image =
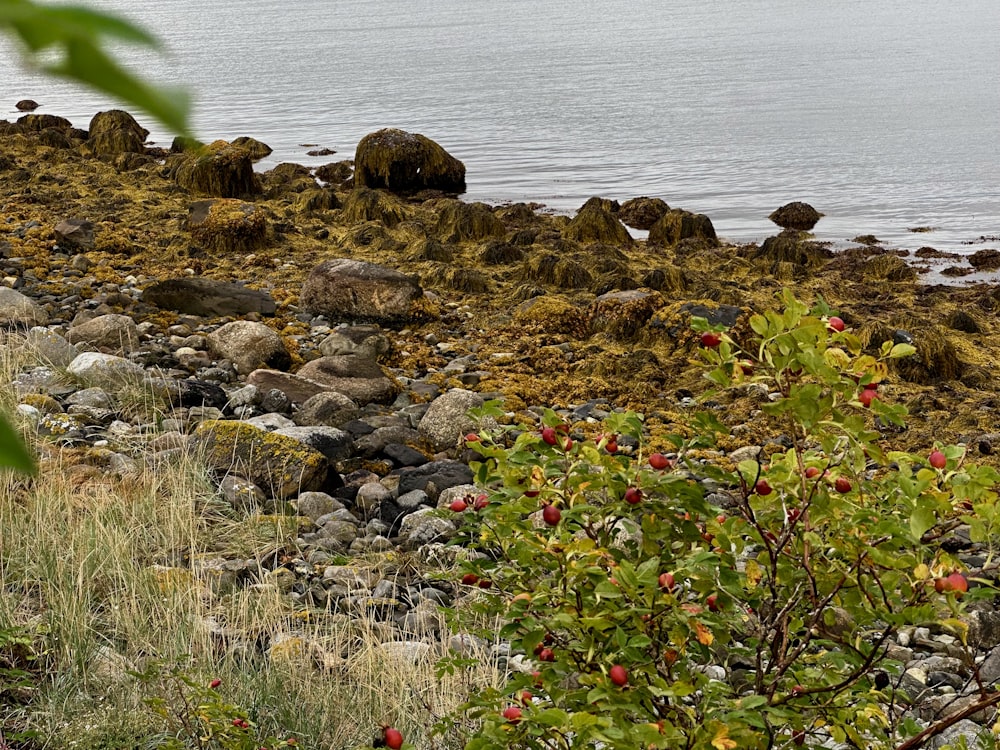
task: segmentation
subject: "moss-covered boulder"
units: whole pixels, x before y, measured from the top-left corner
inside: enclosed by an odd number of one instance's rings
[[[263,489],[276,499],[286,499],[305,491],[318,491],[325,480],[329,464],[322,453],[290,437],[266,431],[248,423],[236,421],[210,420],[199,424],[194,434],[207,466],[219,476],[234,475],[244,477]]]
[[[797,230],[786,230],[779,234],[765,239],[764,243],[757,249],[750,251],[749,256],[751,260],[765,262],[769,264],[784,263],[790,263],[802,267],[814,267],[822,264],[833,257],[833,253],[827,248],[817,243],[809,241]]]
[[[697,240],[713,246],[718,244],[717,236],[712,223],[708,216],[701,214],[696,214],[680,209],[672,209],[666,213],[650,227],[648,241],[652,245],[673,246],[684,240]]]
[[[580,289],[587,288],[593,283],[593,276],[582,264],[571,258],[565,258],[553,253],[542,252],[530,255],[522,267],[521,277],[527,282],[547,284],[566,289]]]
[[[427,189],[434,189],[456,194],[466,192],[465,165],[432,140],[422,135],[409,133],[398,129],[383,129],[364,137],[358,144],[355,157],[355,183],[358,187],[381,188],[400,193],[412,193]]]
[[[232,145],[244,148],[248,151],[251,159],[255,161],[259,160],[268,156],[272,153],[273,149],[263,142],[247,136],[241,136],[236,138],[232,141]]]
[[[649,229],[671,209],[663,199],[646,197],[638,197],[629,200],[622,204],[617,216],[625,225],[644,231]]]
[[[564,234],[567,238],[581,242],[597,242],[619,246],[632,246],[634,241],[625,226],[608,210],[594,206],[590,206],[583,209],[578,213],[564,230]]]
[[[486,242],[479,256],[479,262],[489,266],[506,265],[522,261],[524,257],[524,252],[521,248],[498,239],[492,239]]]
[[[405,206],[394,196],[384,191],[359,187],[352,191],[344,201],[343,210],[343,219],[350,223],[377,221],[388,227],[393,227],[407,219],[408,213]]]
[[[176,168],[174,176],[179,185],[193,193],[225,198],[241,198],[253,196],[260,192],[260,184],[253,171],[252,160],[248,150],[220,140],[193,152],[187,153]]]
[[[72,124],[68,119],[50,114],[29,114],[18,118],[16,122],[22,132],[39,132],[48,128],[56,128],[65,131],[72,129]]]
[[[315,175],[318,179],[331,184],[339,185],[353,179],[354,168],[352,160],[345,160],[323,165],[315,169]]]
[[[267,221],[263,209],[251,203],[233,199],[218,199],[194,202],[190,205],[187,226],[195,242],[206,249],[218,252],[250,252],[259,248],[265,244],[267,232]]]
[[[144,149],[144,143],[149,131],[142,127],[138,123],[128,112],[116,109],[96,113],[91,120],[88,128],[89,134],[87,144],[94,153],[100,155],[110,155],[126,153],[141,153]]]
[[[468,204],[457,200],[449,200],[441,207],[435,232],[442,241],[456,243],[470,241],[480,241],[492,238],[502,238],[505,234],[505,226],[488,205],[476,202]]]
[[[771,221],[784,229],[807,231],[811,230],[823,215],[808,203],[797,201],[782,205],[768,216]]]
[[[579,338],[585,338],[589,333],[589,317],[587,312],[560,295],[545,295],[527,299],[515,308],[513,318],[518,325],[527,331],[534,332],[569,334]]]
[[[867,281],[911,282],[917,279],[917,271],[902,258],[896,255],[886,253],[870,258],[865,264],[862,270],[863,278]]]
[[[595,332],[602,332],[615,340],[624,341],[633,340],[651,318],[654,312],[665,304],[662,296],[656,292],[633,290],[627,290],[604,294],[598,297],[591,306],[588,312],[591,328]]]

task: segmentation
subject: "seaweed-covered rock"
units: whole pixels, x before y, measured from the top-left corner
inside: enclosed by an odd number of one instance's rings
[[[252,160],[256,161],[266,157],[272,153],[273,149],[263,142],[247,136],[241,136],[236,138],[232,141],[232,145],[247,149]]]
[[[294,204],[296,210],[300,211],[309,212],[331,210],[340,208],[341,204],[334,191],[330,189],[315,188],[302,191],[296,198]]]
[[[315,169],[315,175],[318,179],[331,184],[340,184],[353,179],[354,168],[352,160],[344,160],[337,162],[323,165]]]
[[[252,159],[247,149],[220,140],[193,152],[187,153],[176,168],[175,179],[180,186],[192,192],[223,198],[242,198],[251,196],[260,192],[260,184],[253,172]]]
[[[664,214],[657,222],[650,227],[648,242],[655,245],[672,246],[684,240],[690,239],[702,241],[714,246],[718,244],[717,236],[712,223],[708,216],[701,214],[696,214],[680,209],[672,209]]]
[[[639,230],[648,230],[671,209],[663,199],[646,197],[638,197],[626,201],[621,207],[617,215],[624,224]]]
[[[414,241],[409,247],[407,254],[407,258],[411,260],[418,261],[450,262],[454,258],[455,252],[455,247],[449,243],[446,244],[430,238],[422,238]]]
[[[250,313],[273,315],[276,310],[276,303],[269,293],[247,288],[240,284],[203,278],[178,278],[156,283],[144,290],[142,297],[144,302],[162,308],[199,316],[238,316]]]
[[[72,128],[72,123],[66,118],[48,114],[28,114],[17,119],[16,124],[20,126],[21,130],[27,132],[39,132],[48,128],[55,128],[66,131]]]
[[[598,242],[620,246],[632,246],[634,242],[627,229],[611,212],[596,206],[590,206],[583,209],[577,214],[563,232],[567,238],[582,242]]]
[[[220,475],[235,474],[246,478],[279,499],[289,498],[303,491],[315,491],[320,489],[326,477],[329,463],[323,454],[292,437],[269,432],[242,421],[210,421],[200,423],[194,433],[208,467]]]
[[[502,238],[505,234],[505,228],[503,223],[486,204],[477,202],[469,204],[455,200],[446,202],[440,211],[438,222],[435,232],[442,241],[454,243],[485,240],[491,238]]]
[[[122,110],[114,109],[96,113],[90,122],[88,144],[95,154],[108,155],[126,153],[141,153],[149,131],[141,127],[130,114]]]
[[[247,253],[264,246],[267,232],[267,222],[263,209],[253,204],[234,199],[215,199],[194,202],[190,205],[187,227],[195,241],[204,248],[218,252],[240,252]]]
[[[984,249],[976,252],[969,256],[968,261],[975,269],[981,271],[994,270],[1000,267],[1000,251],[993,249]]]
[[[280,336],[273,330],[264,324],[251,321],[233,321],[208,334],[208,342],[212,350],[220,356],[231,360],[239,372],[248,373],[256,369],[266,367],[278,369],[287,368],[291,362],[290,356]]]
[[[38,102],[30,99],[19,100],[15,105],[15,108],[20,111],[32,112],[40,106]]]
[[[475,294],[487,292],[491,287],[490,277],[479,270],[460,267],[448,268],[440,278],[442,283],[445,287],[462,292]]]
[[[397,129],[383,129],[364,137],[358,144],[355,157],[355,184],[360,187],[383,188],[394,192],[411,193],[426,189],[435,189],[450,193],[462,193],[466,190],[465,165],[432,140],[420,134],[413,134]]]
[[[917,271],[903,259],[898,256],[887,253],[873,257],[866,262],[862,270],[863,278],[869,281],[881,281],[906,282],[915,280],[917,276]]]
[[[784,229],[807,231],[811,230],[823,215],[809,204],[804,202],[796,201],[784,205],[772,212],[768,217],[771,221]]]
[[[634,290],[606,293],[597,298],[591,306],[588,312],[592,330],[596,332],[604,332],[613,339],[627,341],[634,338],[664,301],[660,293]]]
[[[407,212],[402,203],[392,195],[383,191],[359,187],[350,193],[344,201],[343,217],[347,222],[354,223],[377,221],[388,227],[394,227],[407,218]]]
[[[817,243],[805,240],[797,230],[786,230],[775,236],[767,238],[759,248],[749,254],[752,261],[765,261],[773,264],[778,263],[790,263],[803,267],[809,267],[821,264],[832,257],[833,253],[828,249]]]
[[[500,265],[506,265],[522,261],[524,257],[524,252],[521,248],[497,239],[491,239],[485,243],[484,247],[479,256],[479,260],[482,264],[491,266]]]
[[[537,253],[529,256],[522,269],[523,280],[535,283],[549,284],[566,289],[589,288],[594,278],[585,267],[571,258],[563,258],[553,253]]]
[[[341,258],[324,262],[314,268],[305,281],[300,298],[301,307],[309,313],[325,316],[332,320],[352,320],[389,323],[405,322],[414,315],[418,301],[423,298],[423,290],[414,278],[395,270],[367,262]]]
[[[525,330],[567,334],[582,338],[589,334],[587,312],[559,295],[543,295],[527,299],[515,308],[513,316],[515,322]]]
[[[673,265],[651,270],[644,275],[641,281],[641,285],[660,292],[680,292],[688,289],[688,282],[683,270]]]

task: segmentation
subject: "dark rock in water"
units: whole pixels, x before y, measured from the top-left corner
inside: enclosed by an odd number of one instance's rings
[[[823,215],[806,202],[795,201],[781,206],[768,216],[771,221],[784,229],[792,229],[804,231],[810,231]]]
[[[61,246],[74,249],[87,250],[93,247],[95,234],[93,223],[86,219],[71,218],[63,220],[53,228],[56,240]]]
[[[248,150],[223,141],[216,141],[201,149],[191,152],[177,164],[174,176],[180,186],[192,192],[225,198],[242,198],[251,196],[260,192],[259,182],[253,172],[252,159]]]
[[[448,460],[434,461],[412,469],[403,469],[399,471],[400,480],[397,494],[402,495],[414,490],[424,490],[433,500],[444,489],[463,484],[471,484],[473,479],[472,471],[467,465],[458,461]],[[428,484],[433,484],[434,493],[428,492]]]
[[[324,262],[311,271],[303,286],[300,305],[307,312],[314,315],[323,315],[332,320],[354,320],[386,323],[405,322],[415,314],[415,305],[423,296],[423,290],[414,278],[395,270],[361,261],[342,258]]]
[[[1000,251],[993,249],[983,249],[972,254],[968,259],[969,263],[976,269],[982,271],[1000,269]]]
[[[566,228],[564,233],[567,238],[582,242],[600,242],[615,246],[632,246],[634,242],[624,225],[609,211],[596,206],[585,206],[574,218]]]
[[[18,101],[15,105],[16,109],[20,111],[32,112],[40,106],[38,102],[30,99],[25,99]]]
[[[468,204],[456,200],[447,202],[440,210],[436,233],[443,242],[459,243],[460,242],[485,240],[489,238],[502,238],[505,234],[505,228],[503,223],[486,204],[477,202]]]
[[[427,189],[436,189],[451,193],[462,193],[466,190],[465,165],[432,140],[420,134],[413,134],[397,129],[384,129],[364,137],[358,145],[355,158],[355,184],[360,187],[382,188],[395,192],[409,193]]]
[[[148,131],[140,126],[130,114],[122,110],[109,110],[96,113],[91,120],[89,127],[89,137],[88,144],[94,152],[100,155],[127,153],[141,153]]]
[[[339,184],[353,178],[354,169],[352,160],[344,160],[337,162],[323,165],[315,169],[315,176],[326,183]]]
[[[272,153],[273,149],[267,145],[253,138],[245,136],[234,138],[232,144],[246,149],[249,153],[251,159],[255,161],[264,158]]]
[[[203,278],[182,278],[163,281],[146,288],[142,296],[143,301],[161,308],[193,315],[214,317],[231,316],[237,317],[250,313],[273,315],[277,305],[269,293],[247,288],[237,283],[224,282]]]
[[[176,136],[171,143],[170,152],[175,154],[196,150],[205,147],[204,143],[194,138],[182,136]]]
[[[597,196],[592,196],[579,208],[578,213],[591,208],[596,208],[616,215],[620,209],[620,205],[618,201],[613,199],[608,199]]]
[[[263,209],[254,204],[232,199],[213,199],[193,202],[189,208],[187,227],[195,241],[206,249],[218,252],[248,253],[263,246],[265,242],[267,231],[267,221]]]
[[[679,209],[672,209],[666,213],[654,224],[650,227],[648,240],[650,244],[672,246],[686,239],[702,240],[713,246],[718,244],[717,236],[712,223],[708,216],[701,214],[696,214]]]
[[[626,201],[621,207],[617,215],[624,224],[639,230],[648,230],[664,215],[670,210],[669,204],[659,198],[639,197]]]

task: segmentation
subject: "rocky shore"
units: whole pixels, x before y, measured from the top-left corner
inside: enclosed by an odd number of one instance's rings
[[[445,628],[437,606],[454,602],[459,587],[402,566],[400,552],[434,565],[447,565],[454,524],[435,510],[475,490],[462,437],[474,427],[467,410],[501,398],[506,421],[534,425],[543,407],[556,407],[578,435],[594,435],[610,410],[631,409],[645,413],[650,449],[668,449],[663,434],[684,433],[706,383],[690,357],[700,342],[688,324],[694,314],[725,323],[738,340],[752,312],[776,307],[775,293],[790,286],[801,299],[823,298],[872,347],[888,339],[913,343],[918,355],[899,364],[879,394],[910,409],[908,430],[879,425],[887,445],[922,452],[938,441],[966,443],[975,461],[998,464],[1000,426],[997,422],[1000,288],[921,285],[918,261],[936,252],[924,246],[907,258],[870,242],[836,254],[811,240],[801,210],[758,247],[720,243],[709,218],[645,197],[623,203],[593,198],[573,217],[552,216],[526,204],[491,206],[456,199],[465,184],[465,167],[428,138],[384,130],[359,144],[357,157],[312,170],[290,163],[256,174],[252,163],[269,149],[251,138],[202,145],[176,142],[169,150],[144,146],[146,132],[128,114],[100,112],[85,131],[56,116],[32,114],[0,125],[0,318],[6,360],[14,363],[8,404],[36,434],[43,472],[57,466],[80,483],[133,475],[197,454],[217,481],[219,496],[239,515],[286,514],[297,519],[297,532],[265,561],[209,557],[184,563],[216,596],[239,587],[275,587],[307,608],[371,615],[384,625],[383,646],[422,659]],[[969,665],[952,635],[922,628],[906,631],[894,646],[920,719],[930,721],[974,703],[973,666],[984,683],[1000,679],[1000,616],[985,607],[969,624],[980,663]],[[751,387],[713,404],[732,433],[705,461],[733,462],[746,450],[781,450],[782,435],[769,433],[755,417],[767,393]],[[960,528],[952,541],[969,567],[992,579],[985,551],[962,540]],[[992,718],[982,711],[952,727],[969,735]],[[341,657],[310,644],[319,665],[331,669]],[[232,648],[247,647],[243,635],[219,631]],[[503,644],[477,644],[505,660]],[[164,560],[157,573],[168,577],[174,564]],[[626,226],[649,233],[636,241]]]

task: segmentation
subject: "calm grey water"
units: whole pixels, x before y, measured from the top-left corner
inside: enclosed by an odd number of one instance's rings
[[[1000,54],[995,43],[1000,14],[998,0],[839,0],[835,3],[770,0],[713,1],[507,0],[245,0],[241,4],[172,1],[100,0],[94,4],[138,20],[165,40],[169,57],[129,48],[121,51],[132,64],[163,82],[186,84],[196,95],[195,125],[202,139],[253,135],[276,149],[269,162],[294,161],[310,165],[351,156],[361,136],[386,125],[420,132],[436,140],[468,165],[469,199],[491,202],[532,200],[569,212],[593,194],[616,199],[658,195],[674,206],[709,214],[721,235],[736,241],[760,239],[775,231],[765,216],[787,200],[807,200],[827,215],[816,228],[818,238],[839,241],[868,232],[899,246],[973,252],[963,241],[1000,233]],[[95,94],[10,68],[6,52],[0,74],[0,116],[13,116],[13,102],[29,96],[84,128],[93,112],[112,105]],[[337,149],[337,157],[308,158],[305,143]],[[936,226],[934,233],[913,235],[908,227]],[[171,137],[140,117],[162,143]]]

